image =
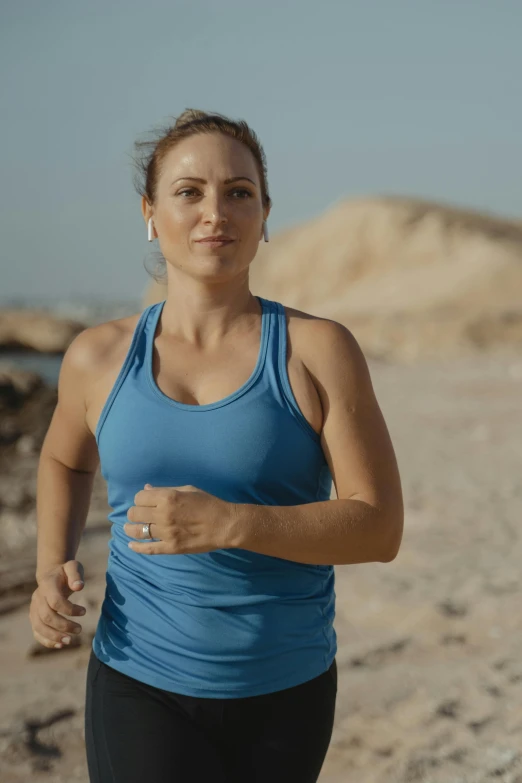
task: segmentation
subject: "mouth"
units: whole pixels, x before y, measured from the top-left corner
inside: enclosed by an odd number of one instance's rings
[[[198,240],[198,244],[213,247],[221,247],[232,243],[235,240],[229,239],[209,239],[205,240]]]

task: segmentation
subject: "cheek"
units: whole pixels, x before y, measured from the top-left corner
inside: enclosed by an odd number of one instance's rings
[[[176,242],[182,242],[194,227],[198,220],[197,216],[193,211],[177,207],[173,207],[172,209],[164,211],[161,216],[161,229],[168,240]]]
[[[179,206],[175,205],[165,213],[165,219],[168,224],[175,226],[182,226],[193,220],[195,216],[194,211],[186,208],[184,209]]]
[[[242,205],[242,208],[231,211],[230,218],[230,222],[238,226],[243,230],[245,234],[256,234],[258,227],[261,227],[262,223],[262,211],[260,211],[258,204],[253,204],[249,205]]]

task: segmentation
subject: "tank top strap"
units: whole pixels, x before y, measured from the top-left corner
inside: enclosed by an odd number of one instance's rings
[[[281,325],[285,325],[283,308],[279,303],[260,296],[256,296],[262,308],[262,327],[257,362],[251,376],[243,386],[250,388],[255,380],[260,380],[265,373],[267,365],[273,365],[278,373],[281,350],[285,349],[281,344]],[[153,344],[158,324],[166,299],[149,306],[142,314],[141,318],[136,327],[136,336],[139,331],[141,339],[138,338],[135,350],[142,360],[147,371],[152,366]],[[196,406],[202,408],[210,408],[212,405]],[[246,388],[241,387],[242,392],[246,391]],[[193,409],[192,405],[188,406],[180,405]]]
[[[287,347],[288,343],[287,320],[284,306],[279,302],[271,300],[272,318],[272,325],[270,331],[270,337],[268,349],[269,363],[267,360],[267,371],[274,392],[279,394],[283,404],[292,415],[296,421],[312,439],[318,445],[320,441],[320,437],[315,431],[304,416],[298,404],[290,384],[288,373]]]
[[[95,434],[96,441],[99,443],[100,434],[111,407],[120,389],[134,364],[142,365],[146,355],[147,343],[146,327],[150,321],[149,314],[157,305],[152,303],[142,311],[135,326],[132,338],[124,361],[103,408],[98,421]]]
[[[278,323],[278,306],[277,302],[258,296],[263,308],[264,316],[266,320],[266,335],[265,356],[262,371],[262,377],[265,382],[268,380],[270,386],[274,378],[274,368],[277,369],[277,359],[279,348]]]
[[[262,314],[261,333],[256,364],[249,378],[237,389],[232,393],[223,398],[212,403],[197,405],[187,404],[171,399],[160,390],[152,375],[153,357],[153,345],[158,323],[165,301],[154,304],[146,318],[143,338],[139,344],[138,350],[142,357],[142,378],[155,398],[162,401],[165,405],[193,415],[207,412],[227,406],[252,393],[257,393],[259,387],[265,383],[266,359],[269,352],[275,357],[277,353],[277,336],[275,343],[273,333],[277,318],[275,303],[258,296],[257,298],[262,308]]]

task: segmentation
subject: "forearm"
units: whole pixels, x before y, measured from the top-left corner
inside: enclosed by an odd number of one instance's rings
[[[371,562],[387,562],[395,557],[392,538],[397,528],[386,521],[382,512],[364,501],[355,499],[335,499],[292,506],[279,506],[248,504],[235,504],[235,539],[237,547],[263,554],[303,563],[321,565],[335,565]]]
[[[75,558],[87,518],[92,492],[95,474],[72,470],[50,457],[42,455],[38,464],[36,508],[37,522],[37,556],[36,579],[54,566]]]

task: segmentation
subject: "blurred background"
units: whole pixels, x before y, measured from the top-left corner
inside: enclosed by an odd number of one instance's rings
[[[105,480],[97,473],[90,511],[78,556],[85,566],[86,585],[78,600],[89,607],[80,636],[69,649],[49,651],[33,639],[28,617],[36,560],[36,475],[39,451],[56,403],[56,387],[62,355],[76,334],[91,325],[133,314],[167,295],[149,274],[155,260],[132,181],[133,143],[191,106],[246,120],[259,136],[267,157],[272,209],[268,222],[270,243],[262,242],[250,269],[251,292],[347,325],[362,346],[399,461],[405,502],[405,528],[401,551],[394,562],[336,566],[339,687],[334,733],[320,779],[322,783],[522,781],[522,631],[520,579],[522,500],[522,148],[520,99],[522,6],[517,0],[324,2],[208,0],[92,3],[23,0],[0,8],[0,65],[2,73],[0,348],[0,777],[3,782],[87,781],[83,729],[85,670],[105,588],[109,523]]]

